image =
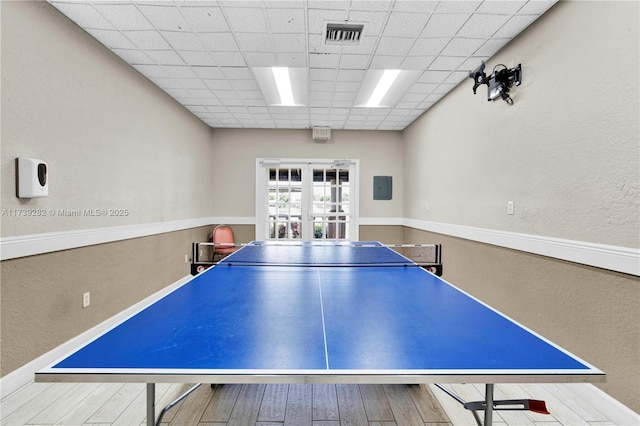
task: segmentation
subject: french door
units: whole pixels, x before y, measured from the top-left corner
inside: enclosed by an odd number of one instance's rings
[[[257,217],[256,240],[357,240],[358,236],[357,218],[358,214],[358,191],[357,187],[358,167],[358,160],[326,160],[258,159],[256,163],[256,213]]]

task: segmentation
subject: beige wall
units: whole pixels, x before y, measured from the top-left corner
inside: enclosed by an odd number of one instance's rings
[[[43,217],[2,217],[2,237],[9,236],[158,222],[211,216],[214,200],[201,188],[213,179],[211,129],[115,55],[45,2],[2,2],[2,157],[2,208],[46,209],[129,209],[128,217],[65,217],[50,215]],[[34,157],[46,161],[49,167],[49,197],[26,200],[15,196],[15,157]]]
[[[118,313],[190,273],[190,265],[184,262],[184,254],[190,253],[192,241],[206,241],[211,231],[211,226],[193,229],[57,252],[3,261],[0,272],[2,277],[0,317],[2,341],[1,350],[1,372],[3,376],[8,373]],[[82,309],[82,294],[90,291],[91,305]]]
[[[523,63],[523,84],[512,89],[513,107],[502,101],[486,102],[486,86],[481,86],[474,97],[472,91],[473,81],[467,79],[404,131],[404,216],[410,218],[628,247],[640,247],[640,221],[639,64],[638,2],[601,2],[561,1],[496,56],[487,61],[487,72],[497,64]],[[507,200],[515,200],[515,215],[507,216]]]
[[[211,129],[45,2],[2,2],[1,21],[2,40],[1,195],[2,209],[70,209],[121,208],[130,210],[127,217],[30,217],[2,216],[2,237],[210,217],[214,201],[204,189],[213,179]],[[189,265],[184,263],[184,255],[190,253],[190,242],[206,240],[210,227],[206,227],[4,261],[1,265],[1,362],[2,376],[189,273]],[[50,173],[49,197],[22,201],[15,196],[14,159],[22,156],[39,158],[48,162]],[[83,292],[91,292],[91,306],[82,310]]]
[[[640,281],[637,277],[508,249],[405,227],[404,243],[442,243],[443,278],[599,368],[607,374],[607,383],[596,385],[635,411],[640,412],[640,289]]]
[[[512,91],[514,105],[486,101],[486,85],[473,96],[471,79],[464,82],[404,131],[404,217],[415,219],[635,248],[640,247],[640,186],[638,2],[561,2],[487,63],[489,71],[498,63],[523,63],[523,84]],[[404,243],[442,243],[445,278],[602,369],[608,374],[607,383],[599,386],[636,411],[640,411],[640,278],[465,240],[405,228]],[[507,200],[515,200],[515,215],[507,216]]]
[[[224,202],[217,202],[213,210],[216,217],[255,217],[255,176],[256,158],[360,159],[360,191],[359,208],[361,217],[402,217],[403,196],[402,163],[402,138],[400,132],[388,131],[332,131],[331,140],[324,143],[316,143],[311,139],[311,130],[265,130],[213,129],[215,182],[210,189],[211,196],[216,200],[224,200]],[[373,179],[374,175],[388,175],[393,177],[393,199],[388,201],[380,200],[373,200]]]

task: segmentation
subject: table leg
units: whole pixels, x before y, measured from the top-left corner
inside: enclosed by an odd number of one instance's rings
[[[147,383],[147,426],[155,426],[155,383]]]
[[[486,404],[484,416],[484,426],[491,426],[493,417],[493,408],[494,400],[493,396],[494,392],[494,384],[486,384],[485,389],[485,404]]]

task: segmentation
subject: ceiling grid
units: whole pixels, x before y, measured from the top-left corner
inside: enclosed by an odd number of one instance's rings
[[[402,130],[468,77],[468,73],[492,56],[551,7],[557,0],[445,0],[441,1],[407,0],[269,0],[257,1],[235,0],[206,1],[178,0],[173,1],[125,0],[48,0],[51,4],[211,127],[232,128],[285,128],[300,129],[322,126],[341,129]],[[280,66],[304,69],[308,79],[306,105],[288,107],[270,105],[256,80],[254,68]],[[368,73],[384,69],[410,70],[414,78],[395,102],[384,107],[366,108],[355,104]],[[357,46],[324,44],[324,27],[328,22],[364,24],[362,35]]]

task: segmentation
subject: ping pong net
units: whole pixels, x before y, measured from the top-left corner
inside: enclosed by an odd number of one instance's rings
[[[202,260],[203,247],[209,246],[213,243],[194,243],[191,272],[194,275],[215,264],[230,266],[289,266],[302,267],[306,266],[321,267],[409,267],[413,266],[424,268],[437,275],[442,275],[441,248],[440,244],[398,244],[386,245],[376,242],[323,241],[255,241],[248,244],[238,245],[241,249],[215,263]]]

